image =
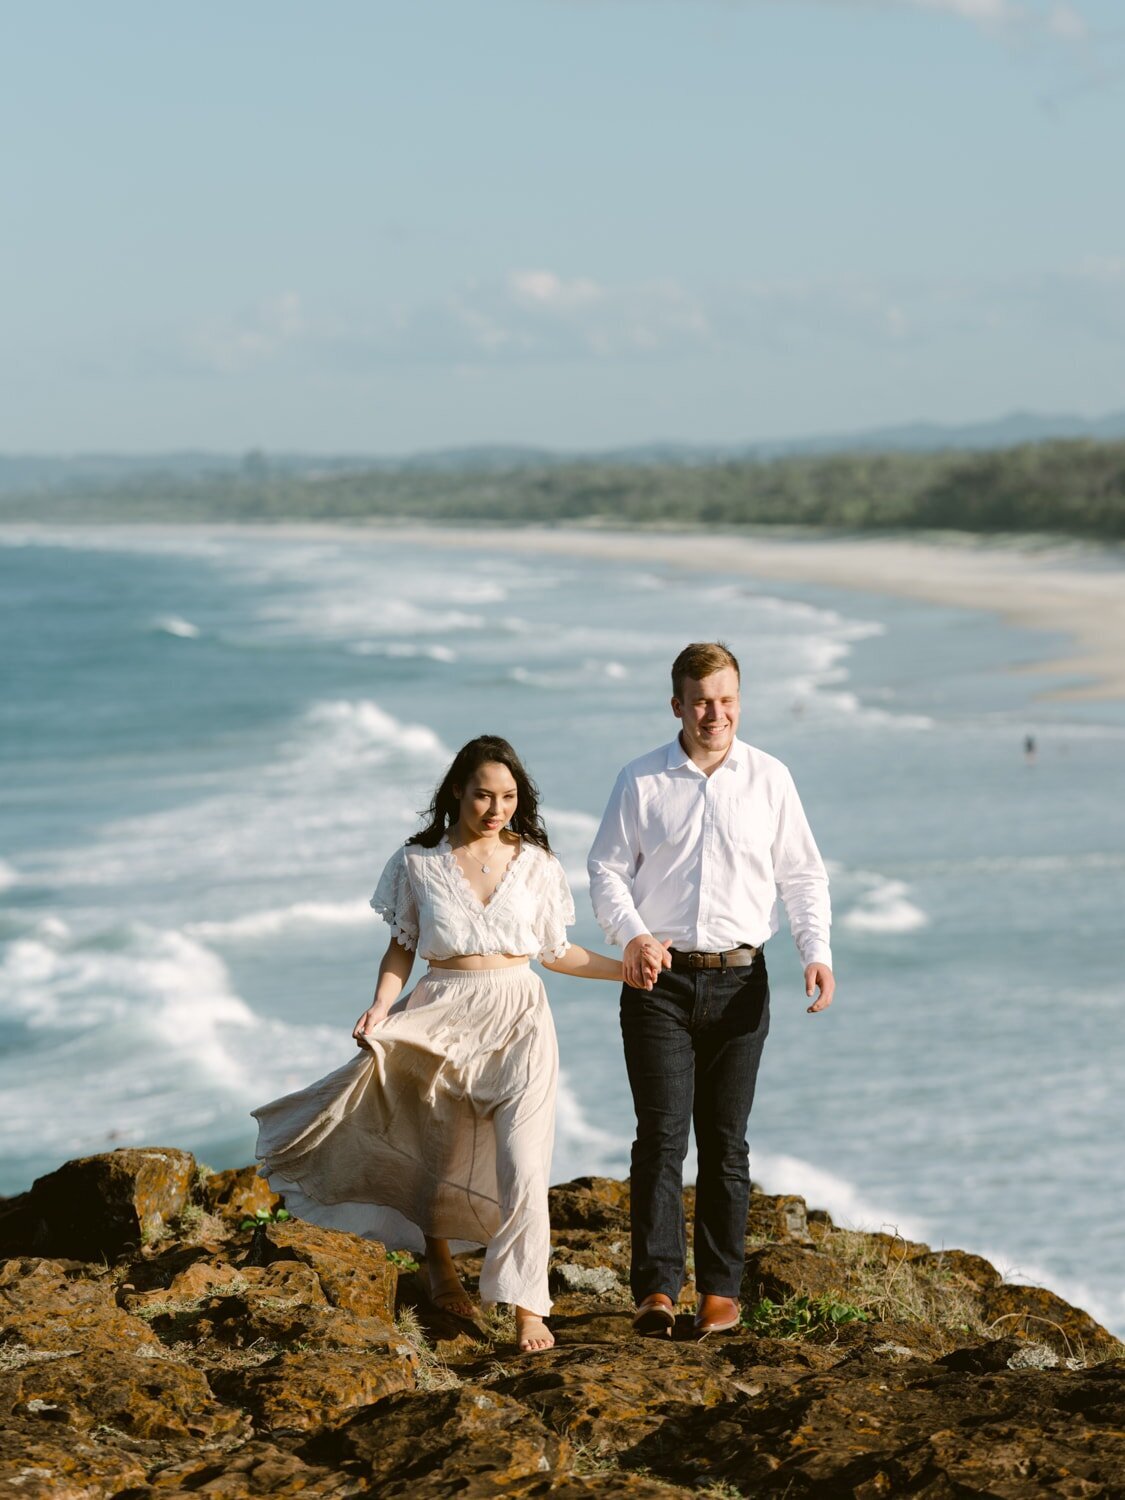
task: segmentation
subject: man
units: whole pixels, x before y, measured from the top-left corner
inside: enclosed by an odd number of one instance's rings
[[[625,949],[620,1021],[637,1122],[631,1162],[632,1283],[638,1333],[670,1337],[686,1268],[681,1170],[693,1120],[698,1154],[694,1246],[698,1306],[694,1324],[700,1337],[737,1325],[750,1183],[746,1131],[769,1014],[769,992],[763,945],[777,928],[776,899],[780,892],[802,961],[810,1014],[826,1010],[833,997],[828,880],[790,774],[781,762],[738,739],[740,676],[738,661],[721,642],[688,645],[673,663],[671,708],[681,727],[676,740],[626,765],[618,778],[590,853],[589,868],[594,911],[609,940]]]

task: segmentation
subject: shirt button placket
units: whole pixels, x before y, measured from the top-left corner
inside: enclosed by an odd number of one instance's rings
[[[710,794],[711,782],[707,777],[701,777],[701,792],[703,799],[701,850],[701,886],[698,941],[704,947],[703,936],[709,925],[711,914],[711,884],[713,829],[713,813],[714,799]]]

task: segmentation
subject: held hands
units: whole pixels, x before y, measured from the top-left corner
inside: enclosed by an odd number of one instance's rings
[[[622,962],[624,982],[631,988],[648,990],[652,989],[662,969],[670,967],[669,944],[662,944],[649,934],[642,934],[629,941],[624,950]]]
[[[352,1034],[358,1046],[362,1048],[368,1046],[367,1039],[368,1033],[387,1016],[387,1007],[383,1007],[373,1004],[361,1016],[357,1021],[353,1030]]]
[[[807,1009],[807,1013],[812,1014],[817,1013],[828,1008],[832,1002],[835,988],[835,980],[830,968],[822,963],[813,963],[806,966],[804,971],[806,984],[806,995],[811,999],[816,992],[816,999]]]

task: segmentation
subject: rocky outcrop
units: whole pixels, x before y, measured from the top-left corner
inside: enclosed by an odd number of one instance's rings
[[[155,1237],[180,1214],[188,1202],[197,1167],[190,1153],[168,1148],[122,1150],[68,1162],[54,1172],[36,1180],[29,1192],[0,1205],[0,1254],[16,1248],[39,1254],[87,1259],[114,1258],[125,1249]]]
[[[129,1151],[67,1164],[0,1211],[0,1494],[48,1500],[138,1500],[142,1496],[268,1497],[553,1497],[557,1500],[800,1497],[1109,1497],[1125,1494],[1125,1363],[1120,1346],[1092,1318],[1043,1289],[1011,1286],[981,1257],[840,1229],[797,1197],[753,1194],[748,1221],[743,1327],[698,1343],[691,1328],[692,1288],[686,1288],[673,1338],[643,1341],[631,1333],[627,1185],[584,1178],[551,1190],[555,1350],[527,1358],[516,1354],[510,1322],[496,1312],[467,1324],[428,1305],[410,1259],[343,1233],[276,1216],[281,1204],[250,1170],[205,1174],[184,1153]],[[463,1257],[465,1282],[473,1288],[480,1259]]]

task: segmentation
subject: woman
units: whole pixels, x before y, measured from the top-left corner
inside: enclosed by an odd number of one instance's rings
[[[389,860],[370,903],[392,927],[372,1002],[352,1030],[362,1054],[312,1087],[256,1110],[262,1171],[296,1215],[423,1254],[428,1296],[442,1309],[467,1318],[474,1312],[451,1257],[460,1249],[486,1245],[480,1283],[481,1300],[513,1304],[521,1353],[549,1349],[547,1267],[550,1250],[547,1199],[558,1069],[556,1038],[542,983],[527,965],[532,956],[554,972],[621,982],[621,962],[568,943],[565,928],[575,920],[571,894],[539,816],[537,791],[511,746],[500,737],[484,736],[463,746],[434,794],[429,823]],[[430,963],[425,976],[403,997],[416,951]]]

